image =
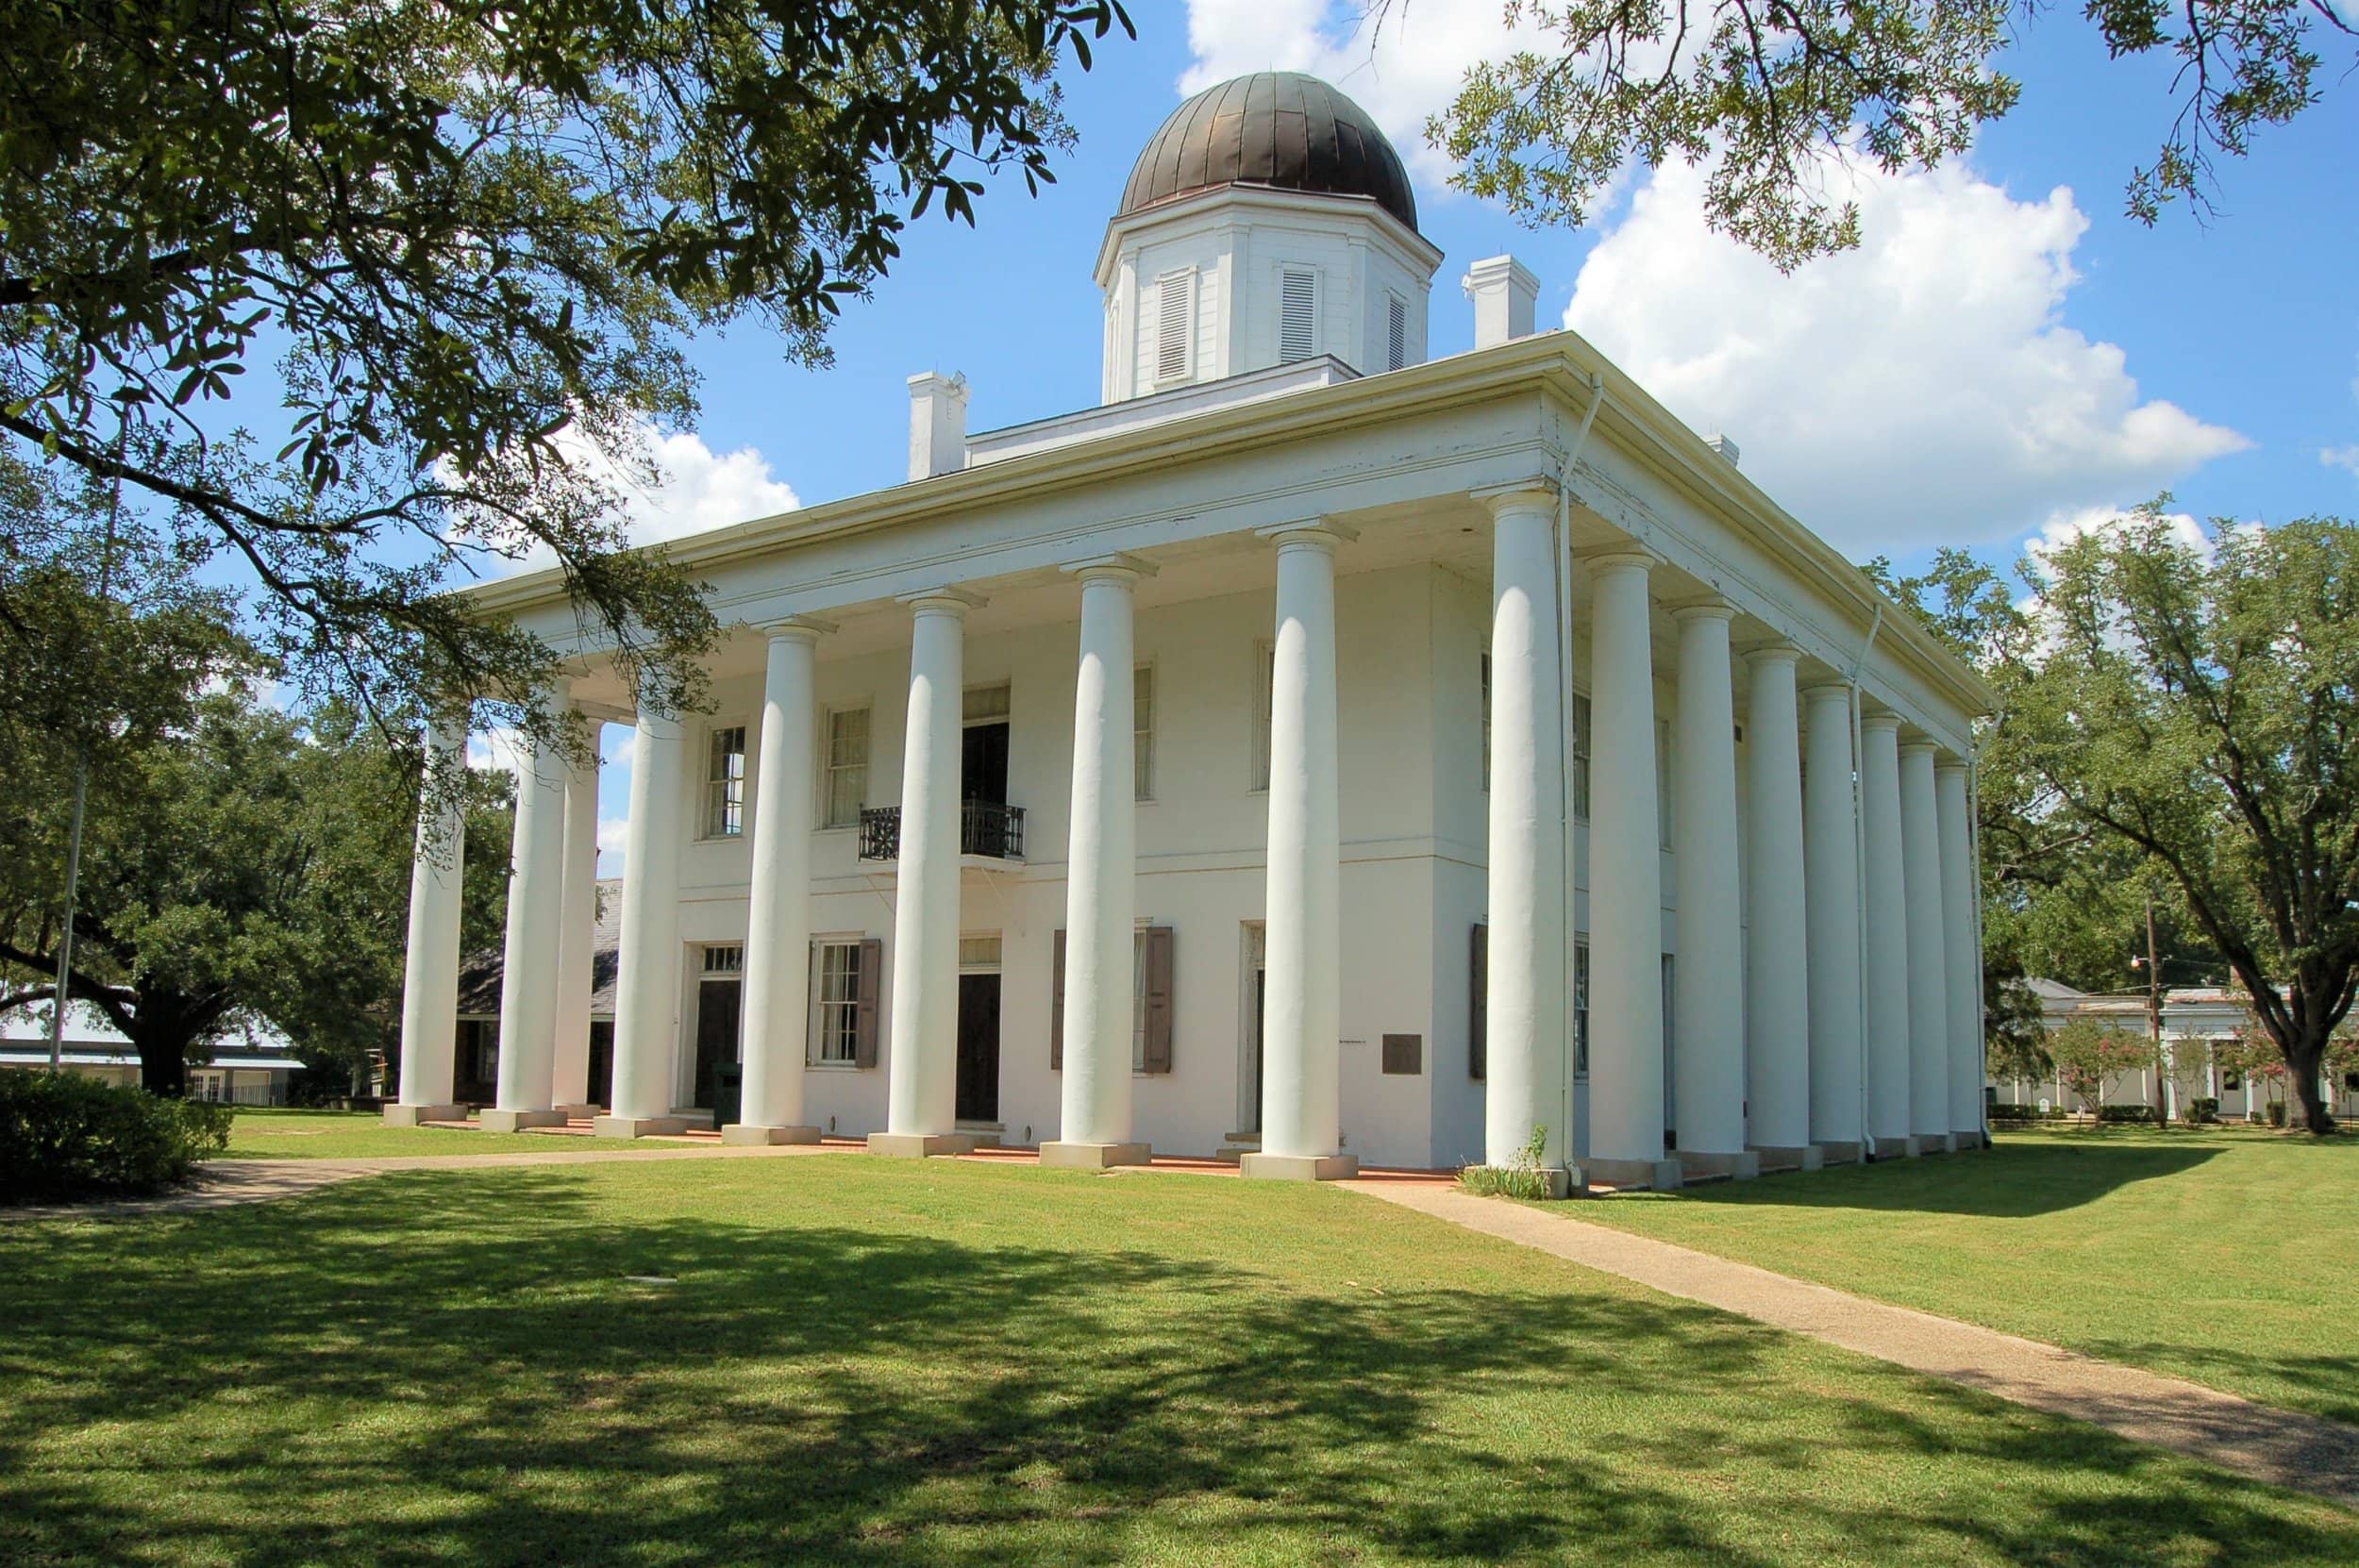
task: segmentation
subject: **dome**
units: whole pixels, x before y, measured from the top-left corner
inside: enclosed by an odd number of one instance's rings
[[[1208,89],[1180,105],[1146,146],[1130,175],[1116,217],[1130,215],[1167,201],[1232,185],[1372,199],[1414,232],[1416,226],[1414,202],[1404,166],[1391,143],[1361,107],[1325,82],[1300,73],[1253,73]]]

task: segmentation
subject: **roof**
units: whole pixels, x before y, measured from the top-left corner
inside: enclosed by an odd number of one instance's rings
[[[284,1065],[301,1066],[292,1059],[293,1043],[270,1023],[256,1016],[235,1017],[215,1045],[216,1059],[236,1059],[236,1065],[269,1065],[246,1059],[239,1053],[259,1053],[290,1059]],[[128,1039],[89,1003],[77,1003],[68,1015],[63,1041],[68,1053],[77,1049],[109,1055],[129,1046]],[[45,1063],[51,1019],[51,1009],[42,1005],[29,1005],[0,1014],[0,1052],[35,1046]],[[136,1062],[135,1052],[127,1059]]]
[[[596,883],[596,917],[593,941],[593,994],[591,1011],[594,1018],[612,1015],[619,967],[622,879],[606,877]],[[500,1013],[504,961],[504,949],[493,945],[467,956],[462,962],[456,1012],[460,1017],[495,1017]]]
[[[1400,157],[1367,112],[1338,90],[1313,76],[1295,72],[1263,72],[1238,77],[1201,92],[1179,106],[1149,141],[1134,166],[1116,216],[1126,216],[1169,201],[1234,184],[1370,199],[1414,231],[1417,228],[1414,194]]]
[[[82,1048],[62,1050],[59,1059],[60,1066],[137,1069],[142,1065],[138,1054],[127,1047],[118,1050]],[[209,1062],[197,1065],[215,1068],[299,1071],[307,1066],[297,1059],[281,1055],[249,1055],[237,1052],[217,1052]],[[45,1045],[36,1048],[14,1044],[0,1048],[0,1067],[46,1067],[50,1059]]]

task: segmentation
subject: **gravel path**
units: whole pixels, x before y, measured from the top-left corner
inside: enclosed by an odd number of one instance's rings
[[[1966,1323],[1869,1300],[1745,1264],[1526,1206],[1430,1184],[1347,1182],[1353,1190],[1661,1291],[2052,1413],[2077,1418],[2263,1481],[2310,1493],[2359,1510],[2359,1427],[2271,1408],[2211,1389]]]

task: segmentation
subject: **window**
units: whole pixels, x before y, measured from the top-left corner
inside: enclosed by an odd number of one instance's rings
[[[1588,696],[1577,694],[1573,700],[1574,727],[1573,796],[1573,815],[1578,820],[1586,822],[1590,813],[1590,783],[1591,702]]]
[[[1387,351],[1387,370],[1403,369],[1407,361],[1407,303],[1397,295],[1388,295]]]
[[[1192,269],[1169,274],[1158,279],[1158,309],[1155,380],[1160,383],[1187,379],[1191,373],[1193,358],[1195,273]]]
[[[1275,642],[1264,641],[1256,643],[1254,717],[1251,790],[1265,792],[1270,783],[1272,712],[1274,701]]]
[[[964,723],[995,723],[1009,720],[1012,705],[1010,685],[1004,682],[994,686],[971,688],[962,692],[962,715]]]
[[[1133,949],[1131,1042],[1133,1073],[1166,1075],[1172,1071],[1174,952],[1176,932],[1171,926],[1146,926],[1135,929]],[[1063,1063],[1064,995],[1067,933],[1060,928],[1052,940],[1049,1050],[1050,1071],[1061,1071]]]
[[[738,726],[711,731],[707,782],[706,833],[708,837],[733,837],[743,834],[745,795],[745,726]]]
[[[1309,268],[1287,267],[1280,270],[1279,342],[1279,359],[1281,364],[1309,359],[1317,353],[1317,302],[1316,273]]]
[[[1141,665],[1134,670],[1134,798],[1143,801],[1152,799],[1152,789],[1154,672],[1150,666]]]
[[[959,949],[959,962],[961,970],[992,971],[1000,968],[1002,954],[1001,936],[991,934],[977,936],[961,936]]]
[[[823,795],[824,827],[847,827],[857,826],[864,801],[869,750],[870,714],[866,708],[830,710],[828,723],[828,744]]]
[[[1491,786],[1491,764],[1493,722],[1492,657],[1487,651],[1480,657],[1481,778],[1482,789],[1487,792]]]
[[[1587,940],[1578,940],[1575,948],[1574,1023],[1577,1076],[1585,1076],[1589,1070],[1589,1003],[1590,948]]]
[[[861,999],[864,943],[857,941],[827,941],[815,943],[812,1035],[814,1060],[827,1064],[856,1064],[859,1057]]]
[[[1674,759],[1671,722],[1664,718],[1656,721],[1656,752],[1658,796],[1659,839],[1661,846],[1667,849],[1673,846],[1676,792],[1673,786],[1672,767]]]
[[[1146,1060],[1147,944],[1144,930],[1134,934],[1133,954],[1132,1017],[1133,1072],[1145,1072]]]
[[[2239,1093],[2243,1087],[2241,1072],[2232,1069],[2223,1071],[2221,1078],[2221,1093]]]
[[[702,956],[702,972],[707,975],[737,975],[744,971],[744,950],[741,944],[705,946]]]

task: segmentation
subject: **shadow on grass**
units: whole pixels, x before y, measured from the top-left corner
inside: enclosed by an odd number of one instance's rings
[[[616,1221],[577,1170],[392,1177],[295,1205],[140,1226],[89,1226],[1,1247],[0,1559],[59,1560],[726,1562],[750,1560],[1006,1562],[1155,1560],[1179,1540],[1203,1560],[1674,1559],[1745,1566],[1807,1560],[1814,1540],[1870,1560],[2146,1562],[2202,1541],[2205,1563],[2346,1560],[2355,1539],[2290,1515],[2274,1497],[2102,1434],[1894,1376],[1881,1401],[1796,1376],[1784,1338],[1695,1306],[1554,1288],[1347,1291],[1147,1249],[997,1245],[844,1224],[769,1226],[683,1216]],[[1984,1479],[1889,1493],[1843,1488],[1848,1470],[1899,1457],[1981,1470]],[[1976,1493],[1993,1473],[2007,1482],[2003,1504]]]
[[[1747,1182],[1710,1184],[1683,1190],[1673,1201],[2025,1218],[2076,1209],[2136,1182],[2177,1176],[2199,1167],[2221,1152],[2214,1146],[2168,1147],[2154,1143],[2108,1141],[2100,1137],[2088,1143],[1997,1143],[1991,1150],[1838,1166],[1814,1173],[1785,1174]]]

